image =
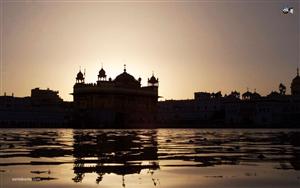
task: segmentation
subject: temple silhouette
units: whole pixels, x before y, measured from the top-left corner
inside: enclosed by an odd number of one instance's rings
[[[105,71],[102,67],[98,75],[98,79],[96,83],[85,83],[85,76],[80,70],[77,76],[73,91],[74,103],[74,124],[80,127],[84,127],[88,124],[98,127],[115,127],[113,126],[122,127],[129,127],[137,123],[147,125],[151,127],[151,125],[154,121],[158,99],[158,79],[153,75],[148,80],[148,86],[141,86],[141,78],[136,79],[126,71],[126,65],[124,65],[124,71],[113,80],[110,78],[108,79]]]
[[[59,96],[57,91],[53,91],[49,89],[44,90],[39,88],[32,89],[30,97],[17,97],[5,95],[0,97],[0,127],[59,127],[82,128],[146,128],[169,127],[280,127],[294,127],[299,128],[300,122],[300,85],[299,68],[290,86],[291,90],[291,94],[286,94],[287,88],[283,83],[279,84],[278,91],[273,91],[269,94],[265,96],[261,96],[255,89],[252,93],[249,89],[242,94],[237,91],[233,91],[229,94],[222,95],[221,91],[215,93],[199,92],[194,92],[194,99],[182,100],[170,100],[158,101],[159,96],[158,93],[159,81],[153,74],[148,80],[148,86],[141,86],[141,78],[137,79],[128,73],[125,64],[124,69],[115,79],[108,78],[105,70],[101,67],[98,76],[98,80],[94,83],[85,83],[85,75],[80,69],[76,76],[75,83],[73,87],[73,102],[65,102]]]

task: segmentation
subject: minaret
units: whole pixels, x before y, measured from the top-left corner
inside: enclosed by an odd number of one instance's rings
[[[106,81],[106,73],[104,69],[103,68],[103,64],[101,64],[101,68],[98,75],[98,82],[101,81]]]
[[[152,70],[152,76],[151,76],[149,80],[148,78],[148,86],[154,86],[158,87],[158,78],[155,78],[154,73]]]
[[[85,74],[85,70],[84,72],[84,76],[81,71],[81,67],[80,66],[79,71],[76,77],[76,83],[84,83]]]
[[[300,82],[299,71],[299,67],[297,67],[297,73],[296,77],[292,80],[291,87],[291,94],[294,95],[300,95]]]

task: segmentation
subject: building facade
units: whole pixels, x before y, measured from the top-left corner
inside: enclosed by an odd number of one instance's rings
[[[158,79],[153,75],[148,80],[148,86],[141,86],[141,78],[136,79],[131,75],[127,73],[125,64],[123,73],[119,74],[115,79],[108,78],[105,71],[102,67],[98,75],[98,79],[96,83],[85,83],[85,76],[80,70],[77,75],[75,84],[73,88],[74,106],[75,115],[74,115],[76,126],[83,127],[89,126],[98,127],[119,127],[138,126],[138,124],[149,125],[154,122],[156,112],[158,97]]]
[[[31,96],[25,97],[18,97],[5,95],[0,97],[0,127],[64,127],[69,127],[69,123],[71,119],[72,104],[69,102],[65,102],[58,96],[58,91],[54,91],[49,89],[44,89],[36,88],[31,90]]]
[[[175,125],[181,127],[295,127],[299,128],[300,122],[300,82],[299,71],[297,68],[297,76],[292,80],[291,87],[291,94],[289,95],[285,94],[286,90],[285,86],[282,84],[279,85],[279,92],[275,91],[266,96],[262,96],[255,91],[253,92],[247,91],[241,95],[236,90],[227,95],[222,96],[221,92],[214,93],[200,92],[194,93],[194,99],[186,100],[168,100],[159,102],[158,117],[159,121],[162,125],[169,124],[171,127]]]

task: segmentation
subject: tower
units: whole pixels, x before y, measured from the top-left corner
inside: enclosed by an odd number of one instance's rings
[[[104,69],[103,70],[103,66],[102,66],[100,71],[99,72],[98,77],[98,81],[106,81],[106,73]]]
[[[159,84],[158,80],[159,79],[155,77],[153,72],[152,75],[150,79],[148,79],[148,86],[154,86],[158,87],[158,82]]]
[[[294,95],[300,95],[300,79],[299,72],[299,68],[297,68],[297,73],[296,77],[292,80],[291,87],[291,94]]]
[[[76,77],[76,83],[84,83],[84,78],[85,80],[84,76],[85,76],[81,71],[81,69],[80,69]]]

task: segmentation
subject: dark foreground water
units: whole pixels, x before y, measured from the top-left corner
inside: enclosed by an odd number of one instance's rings
[[[0,129],[0,188],[17,187],[47,187],[51,188],[68,187],[137,187],[141,188],[148,187],[160,187],[171,188],[182,187],[186,188],[193,187],[232,187],[273,187],[300,187],[300,130],[269,130],[201,129],[166,129],[144,130],[83,130],[61,129]]]

